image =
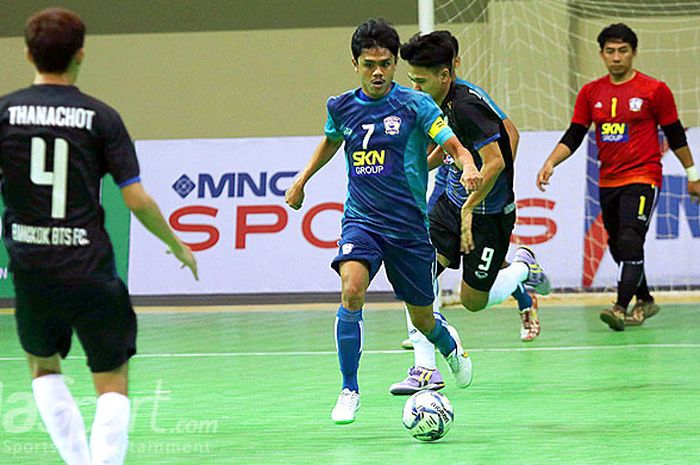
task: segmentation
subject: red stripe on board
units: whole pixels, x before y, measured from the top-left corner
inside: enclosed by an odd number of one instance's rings
[[[608,236],[603,224],[602,214],[599,214],[589,228],[584,238],[584,255],[583,274],[582,287],[591,287],[603,256],[607,248],[607,244]]]

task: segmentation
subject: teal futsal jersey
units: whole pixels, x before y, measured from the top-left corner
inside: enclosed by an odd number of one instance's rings
[[[329,99],[327,103],[328,118],[325,127],[325,135],[332,140],[344,139],[346,164],[348,179],[348,193],[344,208],[343,225],[350,223],[359,223],[371,231],[396,239],[422,239],[428,237],[428,220],[426,210],[427,168],[427,149],[430,139],[441,145],[455,134],[445,122],[441,111],[428,94],[415,91],[394,83],[390,92],[380,99],[369,99],[357,89]]]

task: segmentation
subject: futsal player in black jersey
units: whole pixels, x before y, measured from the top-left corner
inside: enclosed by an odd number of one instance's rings
[[[505,268],[501,268],[509,247],[511,233],[515,222],[515,199],[513,189],[513,158],[508,134],[500,117],[478,92],[455,80],[452,70],[454,59],[449,37],[439,32],[415,36],[401,47],[401,57],[409,63],[409,76],[415,89],[430,94],[446,115],[449,124],[462,144],[474,155],[476,164],[484,179],[484,188],[476,192],[468,192],[453,181],[460,177],[460,170],[455,165],[450,165],[446,188],[429,215],[431,240],[438,251],[438,275],[446,268],[459,268],[462,261],[461,304],[470,311],[478,311],[504,301],[521,284],[532,287],[539,294],[549,293],[549,281],[529,249],[520,246],[516,252],[514,262]],[[439,164],[441,160],[430,160],[431,167]]]
[[[55,8],[38,12],[27,21],[25,36],[27,58],[37,68],[33,85],[0,98],[0,164],[4,205],[3,236],[9,255],[16,296],[16,323],[20,342],[28,357],[35,400],[46,428],[64,461],[69,464],[122,464],[126,453],[130,408],[127,396],[129,358],[136,353],[136,319],[125,284],[117,277],[113,249],[104,225],[104,211],[100,204],[100,182],[108,173],[120,187],[125,203],[146,228],[165,243],[173,255],[197,277],[196,262],[189,248],[174,235],[154,201],[142,188],[134,146],[118,113],[102,102],[81,92],[74,84],[83,58],[84,23],[74,12]],[[69,351],[74,331],[85,351],[98,397],[89,446],[80,412],[62,377],[60,361]]]

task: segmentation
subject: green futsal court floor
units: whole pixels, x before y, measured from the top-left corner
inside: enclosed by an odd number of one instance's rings
[[[615,334],[598,320],[599,306],[548,306],[541,308],[542,336],[527,345],[518,339],[518,317],[513,305],[471,314],[453,307],[444,313],[459,330],[474,362],[474,383],[466,390],[455,389],[443,362],[438,361],[449,385],[443,390],[455,408],[455,423],[447,436],[437,443],[419,443],[409,436],[400,422],[405,398],[388,395],[389,385],[403,378],[412,361],[412,353],[398,348],[405,335],[405,316],[398,304],[365,309],[365,348],[360,369],[362,404],[355,423],[338,427],[330,421],[330,413],[341,385],[332,331],[336,305],[286,310],[248,308],[237,311],[146,311],[139,316],[139,355],[131,362],[132,429],[127,464],[228,464],[281,465],[426,464],[445,465],[692,464],[700,463],[700,304],[691,300],[684,304],[662,304],[662,311],[643,326]],[[0,464],[61,464],[33,405],[27,366],[16,338],[12,314],[0,314]],[[81,350],[75,345],[63,367],[88,425],[92,421],[95,400]]]

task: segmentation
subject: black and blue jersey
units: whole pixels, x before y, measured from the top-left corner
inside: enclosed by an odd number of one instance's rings
[[[441,106],[447,117],[448,123],[455,133],[460,141],[473,155],[476,166],[480,169],[483,163],[477,152],[483,147],[493,142],[497,142],[504,160],[505,168],[498,176],[492,189],[481,204],[476,206],[473,212],[477,214],[491,214],[508,211],[514,208],[513,175],[514,174],[512,152],[510,145],[510,140],[502,120],[502,112],[498,112],[494,109],[492,100],[485,98],[482,93],[458,81],[451,88]],[[460,181],[462,171],[452,164],[449,169],[445,191],[449,199],[458,206],[463,205],[467,198],[467,193]]]

